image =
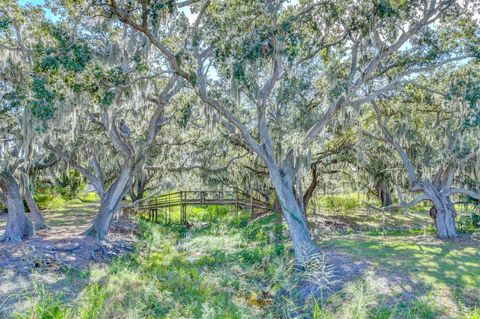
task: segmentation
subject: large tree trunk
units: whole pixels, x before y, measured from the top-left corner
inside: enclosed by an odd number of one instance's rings
[[[139,175],[138,177],[133,179],[130,189],[129,194],[132,203],[134,203],[139,200],[140,200],[144,197],[145,191],[146,188],[150,180],[151,179],[145,176]]]
[[[430,211],[430,216],[434,219],[437,233],[437,237],[441,239],[450,239],[458,237],[455,222],[455,218],[457,214],[452,202],[448,196],[443,195],[444,192],[440,193],[433,185],[427,185],[429,186],[425,189],[425,193],[430,196],[433,206]]]
[[[49,229],[38,206],[35,201],[33,196],[30,190],[28,182],[28,177],[27,179],[26,175],[22,175],[22,179],[24,191],[24,197],[28,207],[32,219],[34,223],[35,230]]]
[[[318,185],[318,180],[317,167],[316,165],[312,165],[311,169],[312,177],[311,182],[305,193],[303,197],[303,206],[305,210],[305,215],[308,208],[308,206],[313,195]]]
[[[441,239],[450,239],[458,237],[455,221],[456,213],[454,206],[450,199],[447,197],[443,197],[441,200],[434,204],[430,211],[430,216],[434,219],[436,228],[437,237]]]
[[[92,225],[85,233],[85,235],[92,237],[98,240],[104,240],[110,228],[112,218],[119,208],[121,201],[126,195],[131,184],[133,176],[131,168],[124,168],[121,173],[101,198],[99,211]]]
[[[392,194],[391,190],[388,184],[388,183],[385,182],[381,180],[378,180],[375,185],[375,189],[376,195],[380,200],[381,204],[381,207],[387,207],[393,205]]]
[[[387,186],[383,186],[385,187],[380,188],[380,200],[382,203],[382,207],[387,207],[393,205],[392,196],[392,192],[390,188]]]
[[[138,192],[139,193],[130,191],[129,194],[129,196],[131,200],[132,204],[140,200],[144,197],[144,191]]]
[[[8,213],[6,229],[4,234],[1,238],[0,241],[11,241],[18,242],[25,238],[33,236],[34,232],[32,224],[26,214],[22,198],[18,184],[11,174],[7,172],[2,172],[0,175],[0,187],[3,191],[5,198]]]
[[[292,239],[294,250],[296,267],[300,269],[303,267],[303,261],[305,256],[318,251],[318,248],[312,239],[304,212],[301,208],[301,206],[297,201],[293,188],[292,177],[276,168],[272,168],[270,173],[283,214],[289,228],[289,231]]]
[[[38,206],[35,201],[33,196],[27,184],[24,187],[24,196],[32,218],[34,222],[35,230],[40,230],[49,228],[45,221],[43,216]]]

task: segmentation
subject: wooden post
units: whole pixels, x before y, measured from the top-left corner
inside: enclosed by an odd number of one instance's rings
[[[184,224],[184,222],[185,216],[184,218],[185,210],[185,206],[184,204],[186,200],[186,192],[181,192],[181,201],[180,218],[180,223],[183,224]]]
[[[251,216],[255,215],[254,214],[253,198],[253,191],[251,194],[250,206],[251,204]]]
[[[182,224],[186,225],[184,224],[186,224],[187,216],[186,217],[187,213],[186,210],[186,205],[181,206],[183,207],[183,215]]]
[[[170,193],[167,197],[167,208],[165,218],[165,224],[169,224],[170,222],[170,213],[171,215],[170,208]]]
[[[238,205],[238,194],[239,193],[235,192],[235,212],[238,217],[239,212]]]

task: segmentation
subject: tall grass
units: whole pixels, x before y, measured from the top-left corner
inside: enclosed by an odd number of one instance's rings
[[[274,214],[251,222],[247,214],[227,214],[223,211],[198,208],[195,213],[198,219],[211,218],[211,222],[190,230],[178,225],[162,225],[140,220],[141,244],[136,252],[116,259],[108,266],[92,268],[89,273],[89,282],[77,298],[69,301],[62,295],[48,290],[41,285],[37,285],[28,299],[28,307],[14,316],[19,319],[34,318],[48,319],[141,318],[311,318],[319,319],[336,318],[435,318],[441,314],[435,299],[429,296],[418,296],[407,302],[388,303],[365,278],[349,284],[346,288],[327,300],[322,300],[317,291],[305,300],[299,300],[299,287],[306,282],[315,285],[319,290],[328,289],[334,282],[333,269],[324,255],[307,254],[306,271],[300,274],[293,270],[291,244],[287,239],[285,226],[276,222]],[[477,308],[471,309],[466,308],[457,318],[477,319],[480,313]]]
[[[55,294],[47,290],[43,284],[38,284],[35,280],[33,287],[34,293],[28,297],[26,310],[20,313],[16,313],[14,316],[15,319],[57,319],[70,318],[72,314],[72,307],[65,305],[62,301],[62,294]]]

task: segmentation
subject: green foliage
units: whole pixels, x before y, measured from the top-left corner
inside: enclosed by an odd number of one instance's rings
[[[352,194],[348,195],[329,195],[320,197],[319,205],[325,209],[330,212],[341,213],[345,214],[359,209],[362,206],[361,201],[358,197],[358,194]]]
[[[2,16],[0,19],[0,33],[4,32],[8,30],[11,24],[11,20],[6,16]]]
[[[81,81],[75,89],[76,91],[83,92],[87,92],[92,98],[92,100],[100,106],[107,107],[113,104],[115,96],[115,87],[126,84],[128,77],[123,73],[121,68],[117,67],[107,67],[97,62],[91,62],[86,69],[81,78]]]
[[[45,80],[36,76],[33,80],[32,89],[34,94],[33,98],[30,102],[33,115],[42,122],[44,123],[53,117],[55,112],[55,107],[54,103],[56,96],[53,92],[48,89]]]
[[[25,101],[26,98],[25,91],[23,88],[17,86],[12,90],[3,94],[2,97],[8,103],[4,103],[0,109],[0,114],[11,110],[15,110],[20,109]]]
[[[56,71],[60,68],[67,72],[79,72],[84,70],[91,59],[91,50],[86,43],[82,43],[81,39],[75,41],[62,26],[51,23],[44,23],[42,26],[46,33],[52,37],[56,42],[56,46],[47,47],[39,43],[35,47],[34,51],[36,59],[34,68],[36,72],[41,73]]]
[[[84,196],[81,197],[81,201],[84,203],[90,203],[99,202],[99,196],[94,192],[87,192],[89,193],[85,193]]]
[[[470,213],[472,214],[459,216],[456,220],[457,226],[458,231],[465,233],[473,233],[478,230],[480,229],[480,214],[476,213]]]
[[[241,234],[248,240],[255,240],[259,238],[266,239],[266,234],[271,233],[277,232],[279,231],[274,229],[276,228],[275,219],[278,217],[274,214],[270,214],[254,223],[250,223],[244,230]]]
[[[245,264],[250,266],[256,264],[260,262],[264,259],[265,255],[264,251],[260,248],[256,247],[257,248],[250,249],[246,249],[242,250],[241,257],[242,259]]]
[[[448,91],[450,99],[461,98],[466,102],[469,107],[469,111],[465,120],[464,125],[466,130],[480,126],[480,110],[478,107],[478,103],[480,100],[480,79],[478,73],[479,68],[478,63],[472,63],[458,70],[455,70],[451,76],[452,79],[449,84]]]
[[[187,104],[182,108],[180,110],[180,114],[177,120],[178,123],[181,128],[186,128],[192,116],[193,107],[191,104]]]
[[[56,209],[60,208],[64,206],[66,202],[59,194],[54,193],[50,191],[45,191],[47,192],[37,192],[34,194],[34,198],[38,206],[41,210],[45,210]]]
[[[94,319],[99,318],[101,309],[106,305],[104,305],[106,297],[105,293],[100,284],[90,284],[86,289],[86,296],[84,296],[84,301],[82,304],[82,308],[80,309],[78,318],[83,319]]]
[[[61,195],[65,200],[69,200],[81,197],[81,195],[85,194],[86,190],[86,184],[83,178],[77,170],[69,170],[59,175],[58,181],[60,183],[54,187],[55,191]]]
[[[34,288],[34,292],[30,299],[31,306],[23,313],[18,313],[13,317],[16,319],[29,319],[33,318],[42,319],[63,319],[70,318],[71,314],[71,308],[63,303],[61,294],[55,295],[50,292],[43,285],[37,286],[35,283]]]
[[[176,8],[174,0],[163,0],[159,1],[155,1],[149,4],[147,13],[150,18],[153,25],[153,26],[157,26],[160,22],[162,17],[164,17],[169,14],[172,14]]]
[[[70,170],[60,174],[58,180],[59,184],[52,185],[49,183],[45,183],[38,181],[36,183],[34,197],[40,209],[57,209],[63,207],[66,203],[76,199],[82,202],[95,202],[99,200],[94,193],[86,194],[86,184],[84,180],[76,170]]]
[[[397,12],[396,6],[399,3],[406,3],[406,1],[399,1],[401,2],[395,1],[381,0],[376,2],[376,12],[379,16],[383,18],[386,17],[391,17],[397,15],[398,15],[398,10]]]
[[[480,319],[480,308],[474,307],[465,317],[465,319]]]

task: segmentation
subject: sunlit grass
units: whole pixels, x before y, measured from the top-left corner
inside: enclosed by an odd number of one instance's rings
[[[76,299],[67,300],[55,291],[44,293],[34,291],[28,299],[35,306],[17,315],[24,318],[286,318],[294,310],[308,313],[307,317],[322,318],[478,318],[480,270],[480,254],[478,244],[470,242],[440,242],[422,230],[393,230],[381,233],[370,231],[347,235],[333,235],[320,241],[321,246],[348,253],[356,261],[366,262],[368,266],[362,277],[345,282],[345,288],[326,300],[312,300],[304,310],[296,307],[289,298],[276,300],[278,292],[288,290],[291,284],[291,246],[285,224],[278,223],[277,216],[269,215],[253,221],[247,213],[235,214],[233,208],[196,207],[188,211],[189,220],[197,225],[191,229],[174,223],[165,225],[140,220],[141,243],[137,251],[131,255],[118,258],[108,265],[95,267],[84,273],[70,273],[65,280],[74,282],[81,277],[84,287]],[[51,216],[59,221],[67,220],[70,212],[67,208]],[[52,317],[45,310],[48,304],[61,309]],[[87,214],[90,208],[84,206],[75,208]],[[179,213],[179,209],[172,209],[171,213]]]
[[[480,304],[480,254],[479,243],[465,242],[444,242],[434,239],[431,235],[423,236],[393,236],[373,237],[360,234],[336,236],[332,239],[323,241],[321,246],[328,246],[334,244],[338,249],[347,253],[356,260],[366,261],[376,269],[378,273],[383,273],[390,278],[400,278],[399,280],[410,285],[409,294],[421,296],[427,294],[431,300],[427,302],[419,297],[409,302],[402,301],[398,304],[397,312],[402,313],[405,318],[436,318],[442,315],[451,318],[464,318],[473,306]],[[378,282],[379,278],[371,278],[370,282]],[[468,299],[466,306],[464,303],[464,299]]]

